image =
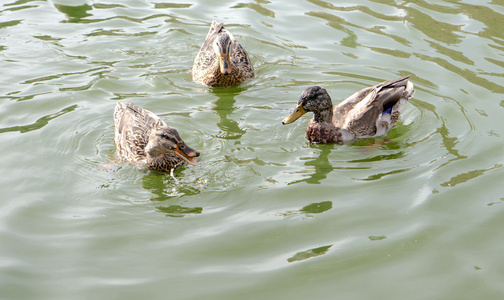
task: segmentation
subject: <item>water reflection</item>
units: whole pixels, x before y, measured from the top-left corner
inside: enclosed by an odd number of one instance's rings
[[[431,62],[436,64],[443,68],[461,76],[467,80],[472,83],[480,86],[492,92],[499,93],[504,93],[504,86],[503,86],[479,76],[472,71],[466,68],[462,68],[453,64],[442,58],[435,56],[431,56],[419,53],[415,53],[413,54],[422,60],[427,62]]]
[[[315,172],[308,176],[310,177],[288,183],[288,185],[296,184],[301,182],[305,182],[309,184],[320,184],[322,180],[326,179],[329,173],[335,169],[329,161],[328,157],[331,152],[333,145],[326,144],[328,145],[318,145],[312,147],[317,147],[320,149],[320,153],[318,157],[314,159],[311,159],[305,163],[305,166],[315,167]]]
[[[194,5],[193,4],[171,3],[155,3],[155,6],[153,6],[157,9],[164,9],[179,8],[177,9],[185,8],[189,8]]]
[[[168,174],[153,172],[142,177],[142,187],[153,194],[150,200],[153,201],[160,202],[186,195],[195,195],[200,193],[200,190],[184,183],[180,183],[167,175]],[[173,204],[166,206],[160,206],[156,207],[157,211],[164,213],[169,217],[182,217],[193,214],[200,214],[204,211],[202,207],[196,207],[184,206],[177,204]]]
[[[419,10],[409,7],[407,8],[408,12],[408,21],[411,22],[412,26],[423,33],[428,37],[442,43],[451,44],[457,44],[461,42],[462,36],[454,32],[460,32],[462,26],[458,25],[454,25],[436,20],[429,15],[424,13]]]
[[[290,211],[280,214],[285,217],[297,214],[305,214],[310,217],[310,214],[317,214],[325,212],[330,210],[334,207],[332,201],[322,201],[324,202],[312,203],[310,204],[305,206],[299,210]]]
[[[412,43],[405,38],[384,32],[385,26],[375,26],[367,28],[360,25],[351,23],[339,16],[325,12],[307,12],[306,15],[316,17],[328,21],[327,25],[335,29],[345,33],[349,36],[341,40],[341,44],[348,47],[355,48],[360,45],[357,42],[358,36],[351,30],[347,27],[352,27],[394,39],[395,41],[404,45],[409,45]],[[329,2],[318,0],[307,0],[309,2],[321,7],[321,8],[340,11],[360,11],[368,15],[370,15],[384,21],[392,21],[403,22],[405,18],[406,14],[404,9],[396,10],[396,15],[386,15],[375,12],[369,7],[360,5],[350,6],[347,5],[339,7]],[[395,6],[393,3],[390,4]]]
[[[386,176],[398,174],[406,172],[412,169],[413,168],[405,168],[403,169],[395,170],[388,172],[381,173],[369,175],[367,178],[362,179],[356,178],[354,178],[352,179],[366,181],[371,181],[378,180]]]
[[[229,118],[229,117],[233,112],[235,108],[234,105],[236,101],[235,101],[234,97],[240,93],[245,89],[237,86],[237,88],[221,89],[212,89],[212,91],[218,98],[214,103],[213,109],[220,119],[217,125],[221,131],[218,137],[225,139],[239,139],[244,135],[246,131],[239,127],[237,122]]]
[[[458,139],[455,137],[450,137],[448,128],[446,126],[445,122],[443,122],[442,125],[437,131],[441,135],[443,144],[448,153],[454,156],[455,157],[451,159],[446,162],[435,169],[436,170],[449,164],[455,161],[468,158],[466,157],[468,156],[461,155],[457,149],[454,147],[458,144]]]
[[[438,54],[430,56],[431,52],[417,53],[397,49],[390,47],[384,48],[358,43],[358,35],[353,28],[390,38],[405,46],[411,47],[411,41],[402,37],[385,32],[388,28],[384,26],[365,27],[351,22],[344,18],[345,14],[333,14],[326,11],[315,11],[305,12],[306,15],[325,20],[329,26],[348,35],[340,41],[341,45],[352,48],[365,47],[379,53],[402,58],[408,58],[413,54],[422,60],[432,62],[447,70],[460,75],[470,82],[497,93],[504,93],[504,86],[484,78],[485,72],[474,72],[473,68],[461,67],[443,58],[444,55],[457,62],[473,67],[476,63],[461,52],[445,46],[461,44],[466,38],[468,34],[475,34],[487,38],[491,41],[499,43],[494,37],[503,37],[501,26],[504,16],[486,6],[457,3],[457,7],[448,7],[421,1],[411,5],[407,2],[397,4],[392,2],[387,5],[398,7],[393,14],[387,15],[376,13],[368,7],[359,5],[350,6],[346,5],[339,6],[322,0],[309,0],[307,1],[327,10],[335,10],[340,12],[359,11],[383,21],[394,22],[408,22],[413,27],[427,37],[426,41]],[[465,15],[464,21],[457,24],[446,18],[442,19],[433,17],[428,11],[432,11],[448,15]],[[469,20],[474,25],[478,24],[479,32],[467,32]],[[485,56],[486,60],[498,66],[502,66],[503,62]],[[489,46],[502,51],[502,47],[488,43]],[[352,53],[347,55],[356,58]],[[383,1],[374,1],[381,4]],[[415,7],[425,8],[420,10]]]
[[[240,3],[232,7],[233,8],[247,8],[252,10],[264,16],[268,17],[275,18],[275,12],[267,8],[260,4],[265,4],[272,3],[269,1],[262,0],[260,1],[254,1],[257,3]]]
[[[493,206],[499,204],[503,204],[504,202],[504,198],[500,198],[498,201],[494,201],[487,204],[487,206]]]
[[[332,202],[330,201],[326,201],[318,203],[313,203],[304,207],[300,210],[300,212],[307,213],[321,213],[329,210],[332,209]]]
[[[471,19],[476,20],[486,25],[478,34],[483,37],[491,38],[503,35],[502,29],[502,20],[504,16],[496,11],[487,6],[462,3],[457,3],[457,7],[448,7],[429,3],[424,1],[416,2],[418,6],[434,11],[454,15],[465,15]],[[498,5],[496,2],[492,4]]]
[[[0,29],[2,29],[8,27],[15,26],[21,23],[23,21],[19,20],[13,20],[15,21],[1,22],[0,23]]]
[[[185,207],[178,205],[171,205],[166,207],[160,206],[161,207],[156,207],[157,210],[161,212],[166,213],[166,216],[173,217],[183,217],[188,214],[201,214],[204,208],[200,207]]]
[[[461,183],[464,183],[470,180],[478,177],[485,174],[487,172],[502,167],[502,164],[497,164],[492,167],[487,169],[483,169],[475,170],[460,174],[451,178],[450,180],[441,184],[441,186],[446,187],[453,187]]]
[[[296,253],[295,255],[290,258],[287,259],[288,262],[293,262],[300,261],[319,256],[327,253],[328,251],[333,245],[326,245],[328,246],[319,247]]]
[[[372,241],[377,241],[381,240],[386,239],[386,236],[382,235],[380,236],[369,236],[368,238]]]
[[[72,105],[57,112],[40,118],[33,123],[28,125],[16,126],[4,128],[0,128],[0,133],[10,132],[14,132],[18,131],[21,133],[25,133],[31,131],[40,129],[45,126],[52,120],[67,113],[74,111],[77,107],[77,105]]]
[[[92,15],[87,12],[93,9],[90,5],[86,4],[78,6],[70,6],[59,4],[55,4],[56,9],[67,16],[67,22],[74,23],[82,22],[81,21],[82,19]]]
[[[145,171],[150,173],[142,177],[142,187],[147,191],[151,192],[153,195],[150,200],[153,201],[165,201],[174,198],[180,197],[186,195],[196,195],[201,192],[199,189],[184,182],[180,182],[165,173],[153,171]],[[176,170],[175,174],[179,173],[182,170]]]

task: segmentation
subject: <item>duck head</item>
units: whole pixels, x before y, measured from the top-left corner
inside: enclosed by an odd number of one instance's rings
[[[319,86],[313,86],[304,90],[299,99],[296,107],[290,115],[283,119],[282,124],[284,125],[292,123],[298,119],[303,115],[308,112],[314,112],[315,116],[315,120],[319,116],[328,111],[332,118],[332,103],[331,99],[329,95],[325,89]]]
[[[199,156],[200,153],[186,145],[179,135],[177,131],[173,128],[166,126],[158,128],[151,131],[149,135],[149,139],[145,149],[146,154],[153,158],[156,158],[168,153],[173,153],[180,158],[188,163],[192,165],[196,165],[194,158]]]
[[[214,41],[213,46],[214,51],[216,55],[219,60],[219,69],[222,74],[227,75],[231,73],[231,64],[230,53],[232,44],[232,40],[230,34],[226,31],[221,30],[218,34]]]

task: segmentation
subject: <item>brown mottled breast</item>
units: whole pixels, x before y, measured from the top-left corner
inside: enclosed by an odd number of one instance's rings
[[[212,65],[213,72],[209,72],[203,77],[201,82],[206,85],[214,87],[226,87],[235,86],[239,84],[243,81],[240,77],[240,73],[239,70],[233,67],[230,74],[225,75],[221,73],[218,64],[214,69]]]
[[[336,128],[330,123],[326,122],[322,123],[314,122],[311,120],[308,125],[306,132],[306,137],[310,143],[336,143],[342,141],[342,134],[336,130]]]
[[[184,161],[173,153],[167,153],[158,158],[152,160],[148,162],[148,167],[151,169],[161,171],[166,171],[168,172],[172,170],[170,169],[175,169],[183,165]]]

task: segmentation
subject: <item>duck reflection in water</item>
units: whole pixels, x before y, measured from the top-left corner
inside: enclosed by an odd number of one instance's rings
[[[188,184],[174,184],[173,180],[166,176],[166,174],[159,172],[159,174],[152,172],[146,175],[142,179],[142,187],[153,194],[150,201],[160,202],[175,198],[180,198],[184,196],[196,195],[200,193],[200,190]],[[172,204],[167,206],[159,206],[155,208],[159,211],[166,214],[166,216],[173,217],[182,217],[191,214],[200,214],[204,211],[202,207],[195,207],[183,206],[175,204]]]
[[[301,182],[305,182],[311,184],[320,184],[322,180],[326,179],[328,174],[334,170],[334,168],[329,161],[328,157],[331,152],[333,145],[329,145],[321,145],[313,146],[321,149],[320,154],[317,158],[310,160],[305,163],[305,166],[315,167],[315,172],[313,173],[307,178],[291,182],[289,185],[296,184]]]
[[[214,107],[213,109],[220,119],[217,125],[221,131],[218,137],[225,139],[240,139],[244,135],[246,131],[239,127],[237,122],[229,118],[229,117],[233,112],[235,108],[234,105],[236,101],[235,101],[234,97],[244,90],[243,88],[234,88],[230,89],[217,89],[213,90],[213,94],[219,98],[214,102]]]

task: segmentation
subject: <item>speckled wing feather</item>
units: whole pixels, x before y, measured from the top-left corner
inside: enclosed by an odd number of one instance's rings
[[[118,102],[116,106],[114,114],[115,126],[115,141],[117,149],[118,158],[125,161],[138,161],[146,158],[144,150],[147,143],[149,131],[152,128],[166,126],[166,124],[154,114],[144,109],[135,106],[131,103],[126,103]]]
[[[241,77],[248,79],[254,77],[254,72],[252,63],[250,58],[247,52],[235,38],[231,34],[231,38],[233,42],[233,48],[231,54],[232,63],[236,65],[238,69],[240,69],[243,74]]]
[[[192,71],[193,75],[195,81],[200,81],[202,76],[204,74],[204,70],[209,69],[212,64],[215,60],[215,55],[212,44],[216,38],[218,33],[223,29],[223,23],[218,24],[215,20],[213,22],[203,44],[202,45],[195,59]]]

